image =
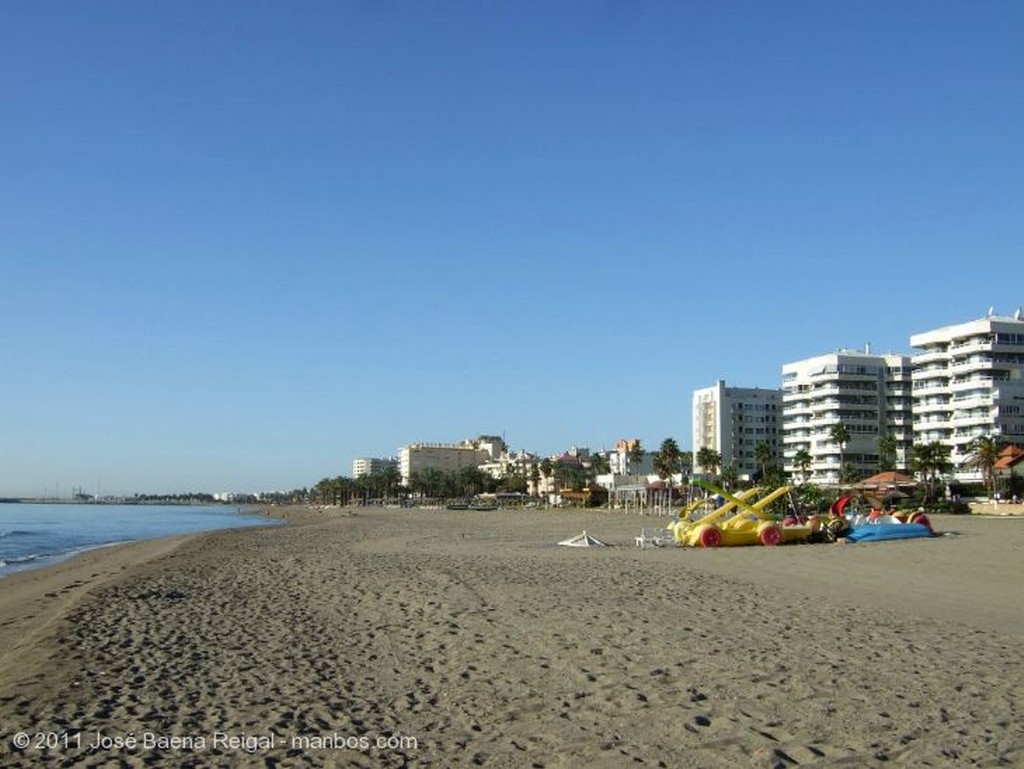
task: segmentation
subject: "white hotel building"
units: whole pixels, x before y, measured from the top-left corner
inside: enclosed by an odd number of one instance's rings
[[[981,319],[913,335],[910,339],[911,346],[918,351],[913,355],[914,443],[923,444],[939,442],[952,447],[951,459],[958,467],[970,453],[968,446],[976,437],[989,436],[1008,443],[1024,444],[1024,322],[1018,309],[1013,317],[990,316]],[[962,478],[973,478],[976,474],[961,473]]]
[[[445,473],[457,471],[465,467],[476,467],[493,460],[507,452],[507,446],[502,438],[495,436],[481,436],[474,440],[469,440],[456,444],[432,443],[414,443],[401,447],[398,451],[398,464],[402,485],[408,485],[413,473],[429,469],[435,469]]]
[[[353,461],[352,478],[358,478],[382,473],[389,469],[397,466],[397,460],[390,458],[358,458]]]
[[[809,482],[831,485],[839,483],[841,466],[852,466],[861,476],[868,476],[878,471],[880,436],[891,435],[897,439],[896,466],[905,468],[912,439],[911,360],[905,355],[875,355],[867,351],[841,350],[837,352],[783,365],[783,403],[782,438],[785,470],[794,478],[802,478],[794,459],[801,449],[806,449],[811,458]],[[846,425],[850,435],[849,445],[840,446],[831,438],[831,428],[839,424]]]

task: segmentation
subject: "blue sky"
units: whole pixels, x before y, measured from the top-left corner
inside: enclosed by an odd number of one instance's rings
[[[909,335],[1024,305],[1024,47],[1024,6],[1016,2],[180,2],[5,2],[0,13],[0,496],[66,493],[73,485],[104,493],[291,489],[350,471],[353,457],[391,455],[404,443],[504,434],[512,447],[547,454],[572,446],[611,447],[619,437],[638,437],[652,449],[668,436],[689,448],[691,391],[723,379],[736,386],[778,387],[782,364],[846,347],[910,353]]]

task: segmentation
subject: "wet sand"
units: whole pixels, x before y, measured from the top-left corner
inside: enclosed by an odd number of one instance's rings
[[[1024,729],[1019,692],[1024,690],[1024,595],[1021,591],[1024,518],[937,517],[938,538],[855,545],[790,545],[776,548],[636,549],[633,537],[662,520],[608,512],[392,510],[291,510],[290,525],[205,534],[95,551],[65,564],[0,580],[0,766],[256,766],[715,767],[1024,765]],[[573,550],[553,544],[585,529],[611,547]]]

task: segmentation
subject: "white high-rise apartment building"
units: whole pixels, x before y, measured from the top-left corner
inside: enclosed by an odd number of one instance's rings
[[[848,465],[862,477],[877,473],[879,462],[879,438],[892,435],[896,442],[896,467],[906,467],[912,435],[911,358],[904,355],[875,355],[867,351],[843,350],[783,365],[783,418],[782,423],[784,468],[795,479],[804,480],[795,458],[803,448],[811,457],[809,481],[822,484],[839,484],[842,465]],[[848,445],[839,445],[832,439],[832,427],[839,424],[846,425],[850,438]]]
[[[392,467],[396,467],[398,462],[394,459],[384,458],[358,458],[353,461],[352,477],[357,478],[381,473]]]
[[[913,335],[910,339],[911,346],[918,351],[913,355],[914,443],[922,445],[938,441],[952,448],[951,458],[962,479],[973,478],[978,474],[959,467],[970,453],[968,446],[976,437],[987,436],[1018,444],[1024,443],[1024,323],[1019,308],[1013,317],[988,316],[984,318]]]
[[[710,448],[721,456],[721,468],[733,467],[741,478],[749,478],[760,470],[757,454],[757,444],[766,443],[772,454],[772,461],[777,464],[781,458],[782,391],[777,389],[727,387],[723,379],[715,385],[693,391],[692,428],[694,467],[695,472],[707,472],[708,468],[700,468],[696,459],[701,448]]]

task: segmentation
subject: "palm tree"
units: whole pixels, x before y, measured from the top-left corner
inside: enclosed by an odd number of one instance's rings
[[[986,436],[980,436],[968,443],[967,450],[971,453],[964,462],[965,466],[975,468],[981,471],[985,483],[989,498],[993,498],[995,493],[995,466],[999,458],[1001,447],[1001,442],[998,437]]]
[[[384,494],[388,499],[394,494],[396,489],[401,485],[401,474],[397,466],[391,464],[384,468],[380,474]]]
[[[711,475],[716,475],[722,463],[722,458],[720,453],[709,447],[703,447],[698,450],[696,458],[697,465]]]
[[[734,489],[738,484],[739,478],[739,474],[734,464],[730,464],[722,468],[721,467],[720,478],[723,486],[727,489]]]
[[[760,474],[762,478],[766,475],[769,465],[773,464],[774,453],[768,443],[764,442],[759,442],[755,448],[755,457],[760,467]]]
[[[548,458],[544,458],[540,463],[540,472],[546,480],[550,479],[552,477],[554,469],[552,461]]]
[[[895,436],[891,434],[886,434],[879,437],[877,441],[879,461],[878,467],[879,471],[891,471],[896,469],[898,442]]]
[[[813,462],[813,459],[809,451],[806,447],[802,447],[794,454],[793,461],[794,465],[799,471],[803,477],[803,482],[806,483],[810,473],[810,469]]]
[[[693,473],[693,467],[694,459],[693,452],[688,450],[680,452],[680,469],[681,473],[688,476]]]
[[[845,454],[845,448],[850,443],[851,435],[849,428],[844,423],[838,423],[832,425],[829,429],[829,435],[832,441],[838,445],[840,453],[840,464],[838,476],[840,484],[844,476]]]
[[[952,464],[949,458],[951,451],[950,447],[937,441],[925,445],[915,444],[911,449],[911,469],[915,472],[919,472],[928,485],[928,499],[935,499],[935,488],[938,476],[948,472],[952,469]]]
[[[655,470],[660,477],[666,480],[668,491],[668,505],[671,510],[672,498],[672,476],[680,471],[681,452],[676,441],[671,438],[666,438],[661,445],[654,461]]]
[[[477,466],[467,465],[454,473],[453,481],[458,490],[458,495],[466,497],[472,497],[482,492],[487,490],[488,484],[490,477]]]
[[[631,445],[627,453],[627,458],[630,464],[634,464],[638,465],[642,463],[646,453],[646,452],[638,438]]]

